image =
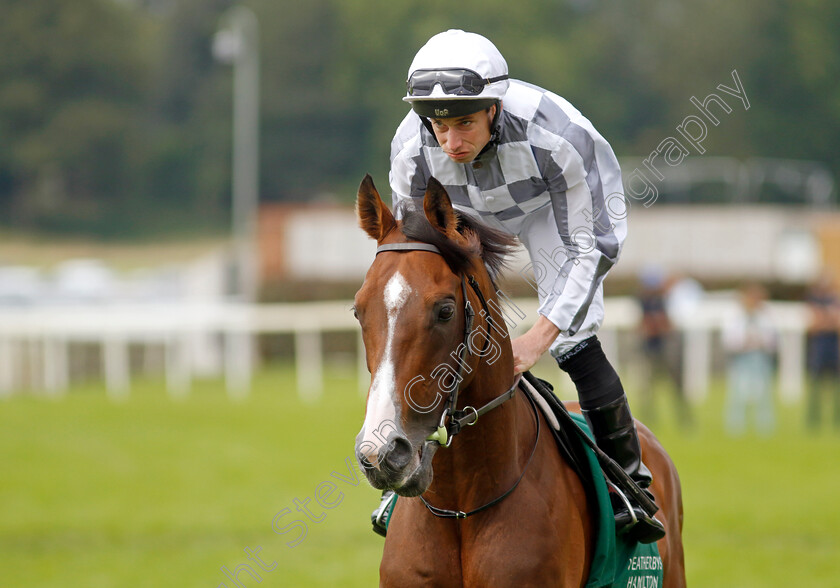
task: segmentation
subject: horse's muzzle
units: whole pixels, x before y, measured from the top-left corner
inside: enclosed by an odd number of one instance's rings
[[[421,447],[415,448],[407,438],[393,434],[385,444],[375,448],[364,443],[356,445],[356,457],[370,484],[379,490],[392,489],[400,496],[415,496],[424,492],[431,483],[432,477],[431,460],[438,446],[437,443],[424,442]]]

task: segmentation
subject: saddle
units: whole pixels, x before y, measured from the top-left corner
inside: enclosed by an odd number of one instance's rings
[[[549,383],[537,378],[529,372],[524,372],[522,380],[526,384],[523,388],[527,396],[543,407],[543,413],[552,425],[552,429],[565,429],[567,433],[566,437],[574,437],[585,445],[586,449],[584,454],[595,458],[610,487],[625,504],[630,505],[628,498],[641,507],[649,516],[653,516],[659,509],[653,501],[616,462],[597,446],[583,417],[579,415],[571,415],[563,404],[553,393],[553,387]],[[576,462],[569,462],[580,475],[580,453],[576,453]],[[566,449],[561,449],[565,455]]]

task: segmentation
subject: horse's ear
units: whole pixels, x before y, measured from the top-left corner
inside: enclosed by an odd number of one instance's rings
[[[433,177],[430,176],[424,198],[424,212],[431,225],[452,240],[458,240],[459,236],[457,231],[458,223],[457,216],[446,191],[440,182]]]
[[[369,173],[362,181],[360,185],[357,198],[356,209],[359,225],[369,236],[379,242],[392,230],[396,227],[396,222],[392,213],[381,199]]]

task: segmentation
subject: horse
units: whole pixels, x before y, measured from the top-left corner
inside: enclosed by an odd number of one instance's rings
[[[390,520],[380,566],[380,587],[462,587],[584,586],[592,563],[595,532],[590,504],[580,478],[561,456],[551,435],[539,433],[549,426],[524,393],[516,393],[511,344],[493,279],[503,266],[505,254],[515,245],[515,239],[455,210],[443,186],[432,177],[423,198],[423,210],[405,210],[399,222],[381,199],[369,175],[361,182],[356,203],[359,226],[377,242],[377,254],[355,298],[353,310],[361,326],[367,367],[371,375],[363,425],[355,441],[355,455],[369,483],[376,489],[393,489],[399,497]],[[678,475],[672,461],[650,430],[638,423],[645,462],[653,473],[653,490],[667,534],[658,543],[666,588],[685,587],[682,542],[682,507]]]

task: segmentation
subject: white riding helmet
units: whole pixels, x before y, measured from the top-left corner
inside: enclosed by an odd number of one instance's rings
[[[452,29],[433,36],[417,53],[408,71],[407,93],[403,100],[411,104],[412,108],[421,116],[442,118],[467,115],[488,108],[503,98],[509,86],[507,62],[492,42],[478,34]]]

